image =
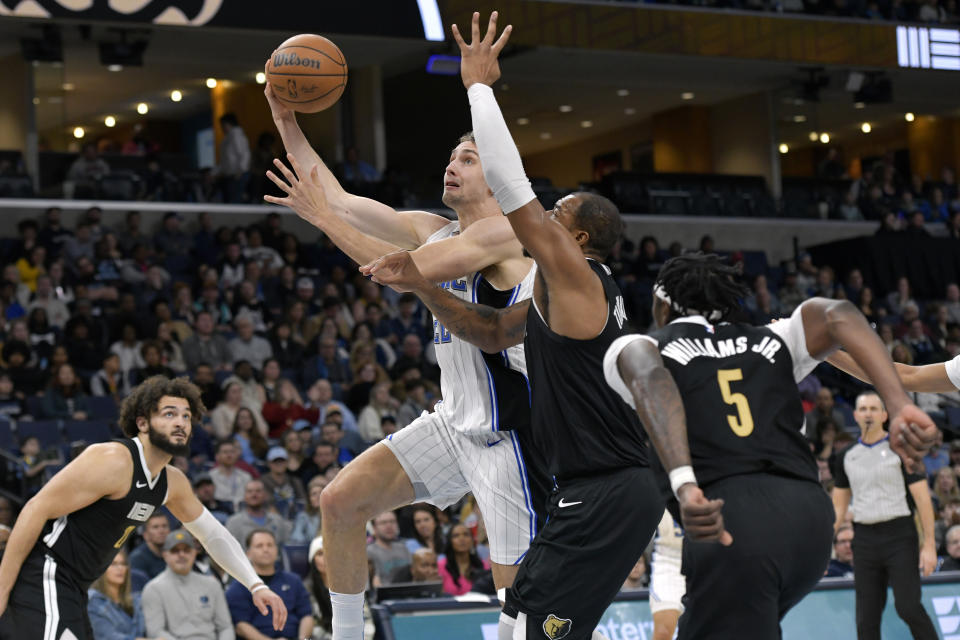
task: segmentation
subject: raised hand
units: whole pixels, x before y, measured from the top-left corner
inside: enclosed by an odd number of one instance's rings
[[[495,10],[490,17],[486,34],[481,40],[479,24],[480,15],[477,11],[472,16],[471,42],[469,46],[463,39],[456,24],[452,25],[452,33],[461,53],[461,76],[466,89],[476,83],[480,83],[490,86],[500,78],[500,69],[498,61],[498,56],[507,43],[512,30],[512,25],[508,25],[503,31],[499,38],[494,42],[498,14]]]
[[[324,190],[318,175],[318,169],[316,164],[305,179],[301,167],[293,154],[286,154],[294,171],[289,170],[279,159],[274,159],[274,164],[283,175],[287,182],[278,177],[273,171],[266,171],[267,177],[277,185],[287,196],[283,198],[270,195],[264,195],[264,200],[271,203],[286,206],[293,210],[302,218],[312,224],[317,225],[317,221],[334,214],[328,204]]]
[[[295,117],[293,111],[279,101],[274,94],[271,83],[268,80],[265,84],[264,93],[271,110],[272,116],[274,120],[280,120]],[[266,75],[270,60],[268,59],[265,64],[264,69]]]
[[[688,483],[681,486],[678,492],[682,524],[685,536],[692,542],[717,542],[728,547],[733,541],[731,534],[725,530],[722,514],[723,499],[708,500],[698,486],[692,483]]]
[[[388,286],[401,293],[416,291],[431,285],[422,275],[413,260],[408,251],[398,251],[383,256],[371,263],[361,266],[359,270],[364,275],[369,276],[376,283]]]
[[[890,446],[901,458],[907,470],[912,472],[924,468],[923,457],[935,443],[937,438],[937,427],[927,414],[912,404],[906,404],[890,417]]]

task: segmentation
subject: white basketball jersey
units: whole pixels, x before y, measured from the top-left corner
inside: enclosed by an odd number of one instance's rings
[[[450,428],[467,435],[481,435],[516,427],[514,410],[529,412],[530,397],[523,343],[516,345],[496,354],[485,354],[478,348],[454,335],[435,319],[434,324],[434,346],[438,364],[441,370],[441,390],[443,400],[437,404],[436,410]],[[502,308],[532,297],[535,269],[531,267],[530,271],[515,288],[505,291],[497,290],[478,272],[439,285],[458,298],[472,302]],[[460,223],[455,221],[437,231],[427,239],[427,243],[439,241],[460,233]]]

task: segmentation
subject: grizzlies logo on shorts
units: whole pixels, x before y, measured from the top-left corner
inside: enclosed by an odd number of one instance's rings
[[[571,630],[572,626],[572,620],[560,618],[553,614],[549,614],[543,624],[543,630],[549,640],[558,640],[567,636]]]

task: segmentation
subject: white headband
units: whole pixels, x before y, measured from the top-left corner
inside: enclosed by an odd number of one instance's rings
[[[686,316],[702,316],[710,322],[716,322],[722,318],[722,312],[718,310],[713,310],[707,313],[691,308],[684,308],[678,304],[672,301],[661,284],[657,283],[654,287],[653,292],[655,296],[669,305],[675,311]]]

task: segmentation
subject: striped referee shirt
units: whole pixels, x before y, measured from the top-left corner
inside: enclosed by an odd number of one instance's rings
[[[837,467],[835,486],[842,489],[850,489],[852,494],[851,512],[855,523],[864,524],[877,524],[912,514],[907,487],[918,481],[925,481],[925,475],[909,473],[905,470],[899,457],[890,447],[888,434],[883,439],[872,444],[866,444],[861,440],[844,451]]]

